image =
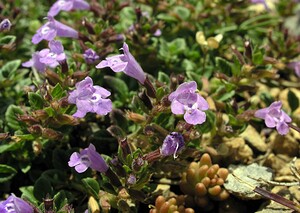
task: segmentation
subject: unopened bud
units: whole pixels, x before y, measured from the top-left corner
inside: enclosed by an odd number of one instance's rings
[[[92,196],[90,196],[88,201],[88,205],[92,213],[100,213],[100,208],[98,203],[94,197]]]
[[[143,115],[136,113],[128,111],[126,113],[126,117],[130,120],[136,123],[142,123],[146,121],[146,119]]]
[[[27,124],[28,125],[32,125],[38,123],[38,120],[33,117],[34,116],[24,115],[18,115],[17,117],[19,118],[17,119]]]
[[[1,141],[7,139],[9,137],[9,133],[0,133],[0,139]]]
[[[68,73],[69,68],[68,67],[67,61],[65,60],[61,61],[59,63],[61,66],[61,72],[65,74]]]
[[[37,141],[33,141],[32,146],[33,151],[35,155],[39,155],[42,151],[42,144],[41,143]]]
[[[85,17],[82,21],[82,25],[86,28],[90,35],[91,34],[95,34],[94,27]]]
[[[62,125],[72,125],[74,126],[79,124],[79,123],[78,119],[70,115],[64,114],[60,115],[62,114],[58,115],[57,114],[56,118],[58,122]]]
[[[42,132],[42,136],[45,138],[52,140],[61,140],[63,137],[62,133],[59,132],[49,128],[44,128]]]
[[[1,21],[0,24],[0,32],[5,31],[9,31],[11,27],[11,23],[9,19],[5,19]]]
[[[27,128],[27,129],[31,134],[39,136],[42,134],[43,129],[41,125],[35,124],[37,125],[33,125]]]
[[[72,74],[72,78],[76,79],[77,81],[81,81],[82,80],[88,76],[89,72],[75,71],[77,72],[75,72]]]
[[[46,77],[52,85],[56,85],[56,84],[61,82],[59,75],[53,71],[49,69],[46,69],[45,74]]]
[[[47,119],[49,117],[46,111],[42,110],[37,110],[33,112],[33,116],[37,119],[43,121]]]

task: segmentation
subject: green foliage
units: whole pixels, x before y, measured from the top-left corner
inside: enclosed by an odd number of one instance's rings
[[[17,171],[12,167],[7,165],[1,164],[0,165],[0,183],[2,183],[8,181],[16,175]]]
[[[15,130],[18,130],[22,128],[22,123],[19,121],[17,116],[19,115],[23,115],[24,114],[23,110],[19,107],[14,105],[10,105],[7,109],[6,113],[5,114],[5,118],[9,127]]]
[[[100,189],[100,187],[98,183],[95,179],[91,178],[85,178],[83,179],[82,180],[82,181],[87,190],[88,193],[96,198],[98,198],[98,194]]]

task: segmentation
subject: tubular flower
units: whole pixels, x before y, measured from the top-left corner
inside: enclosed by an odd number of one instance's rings
[[[163,144],[160,150],[160,152],[162,156],[166,156],[173,155],[175,160],[176,157],[177,159],[177,152],[179,152],[184,146],[184,140],[183,135],[177,132],[172,132],[164,139]]]
[[[44,72],[46,68],[46,66],[49,66],[53,68],[59,65],[59,61],[60,62],[66,59],[65,52],[64,54],[64,49],[60,41],[55,41],[53,40],[49,42],[49,47],[50,49],[47,48],[40,51],[35,52],[32,56],[32,59],[21,64],[25,67],[32,67],[36,68],[39,72]]]
[[[177,90],[171,93],[168,98],[171,103],[171,110],[173,114],[184,114],[184,118],[186,122],[193,125],[200,124],[204,123],[206,119],[206,114],[202,110],[206,110],[210,107],[209,106],[207,102],[200,94],[196,93],[197,87],[197,85],[195,81],[190,81],[192,82],[187,82],[180,85],[177,89]]]
[[[100,68],[109,67],[115,72],[123,72],[127,75],[131,77],[137,79],[143,86],[146,79],[146,75],[141,67],[129,51],[128,45],[124,42],[123,46],[123,50],[124,54],[117,55],[109,57],[104,60],[101,61],[96,67],[96,68]]]
[[[277,130],[279,134],[284,135],[288,133],[289,129],[288,123],[289,123],[293,120],[280,108],[282,108],[282,104],[281,101],[275,101],[277,102],[273,102],[269,107],[258,110],[255,113],[255,117],[260,118],[265,120],[265,123],[267,127],[272,128],[276,127],[276,131]]]
[[[111,100],[107,99],[106,99],[111,93],[107,90],[102,87],[98,86],[93,86],[93,82],[91,78],[90,77],[86,77],[85,79],[75,85],[76,89],[69,94],[68,101],[69,103],[76,104],[77,108],[77,112],[72,116],[81,118],[85,116],[87,112],[92,112],[101,115],[105,115],[111,111],[112,109],[112,104]]]
[[[90,143],[89,147],[82,150],[78,153],[79,152],[74,152],[70,157],[68,164],[71,167],[75,167],[75,169],[78,173],[82,173],[86,171],[89,168],[91,168],[102,173],[105,173],[109,168],[102,156],[97,152],[94,145]]]
[[[53,16],[53,17],[57,15],[61,10],[65,11],[78,10],[86,10],[90,8],[89,4],[86,1],[82,0],[58,0],[53,4],[48,13],[48,16]]]
[[[37,44],[41,41],[44,40],[50,41],[54,39],[57,36],[61,37],[65,37],[78,38],[78,32],[72,28],[57,21],[51,16],[48,16],[48,22],[38,29],[36,33],[32,38],[32,43]]]
[[[44,71],[45,73],[46,65],[44,63],[40,62],[40,60],[42,56],[41,56],[39,51],[38,51],[34,53],[33,53],[32,57],[33,58],[28,61],[23,63],[22,62],[22,66],[27,67],[33,67],[38,70],[38,71],[43,73]]]
[[[16,197],[15,195],[11,195],[4,201],[0,202],[0,213],[33,213],[34,211],[33,207],[31,206],[25,201],[20,198]]]

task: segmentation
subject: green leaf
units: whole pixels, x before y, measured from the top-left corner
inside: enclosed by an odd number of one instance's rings
[[[0,72],[2,75],[2,76],[6,78],[11,77],[15,75],[15,73],[20,65],[21,64],[21,60],[17,59],[19,60],[15,60],[7,62],[0,70]]]
[[[64,184],[64,183],[66,180],[67,179],[66,174],[67,173],[63,172],[67,170],[50,169],[42,173],[41,177],[45,178],[50,184],[55,185],[59,185]]]
[[[165,13],[161,13],[157,15],[157,19],[160,19],[167,22],[175,22],[178,20],[173,16],[169,15]]]
[[[179,17],[183,20],[187,20],[190,16],[190,12],[189,9],[186,8],[181,6],[176,6],[174,9],[175,13],[177,13]]]
[[[8,35],[6,36],[5,36],[1,38],[0,39],[0,46],[2,46],[8,44],[13,44],[11,43],[15,42],[16,38],[17,37],[12,35]]]
[[[100,188],[99,184],[95,179],[91,178],[86,178],[82,179],[82,180],[86,188],[90,194],[96,198],[98,198],[98,195]]]
[[[263,62],[264,56],[264,52],[263,50],[258,48],[259,47],[255,47],[252,55],[252,60],[255,65],[261,65]]]
[[[53,189],[49,180],[46,178],[42,176],[39,178],[38,178],[34,185],[34,189],[33,193],[37,200],[41,202],[42,202],[45,197],[46,199],[46,197],[48,193],[51,197],[53,193]]]
[[[28,95],[29,102],[32,108],[35,109],[42,109],[44,104],[44,100],[43,99],[39,94],[33,92],[29,92]]]
[[[34,189],[34,187],[32,186],[23,186],[25,187],[20,187],[19,189],[22,193],[21,198],[25,198],[23,199],[27,200],[33,204],[37,205],[38,204],[38,200],[35,197],[33,193]]]
[[[175,54],[176,55],[182,53],[186,50],[186,43],[185,39],[181,38],[176,38],[176,39],[172,41],[169,43],[168,44],[169,50],[171,54]]]
[[[47,113],[49,117],[53,117],[56,113],[52,107],[46,107],[48,108],[44,108],[45,112]]]
[[[66,94],[66,93],[59,83],[57,84],[56,84],[51,93],[51,96],[56,100],[57,100],[65,96]]]
[[[233,72],[233,66],[232,68],[233,64],[232,63],[222,58],[218,57],[216,57],[216,64],[218,68],[219,68],[221,72],[229,76],[231,76]]]
[[[104,80],[108,82],[107,83],[119,96],[122,102],[126,102],[129,95],[129,90],[126,83],[122,80],[118,78],[110,76],[104,76]]]
[[[67,162],[68,164],[69,159],[69,155],[67,154],[65,150],[59,149],[55,149],[52,154],[52,162],[55,169],[58,169],[64,171],[68,169],[69,168]]]
[[[0,164],[0,183],[1,183],[5,182],[9,180],[15,176],[17,172],[13,167],[3,164]]]
[[[170,82],[170,77],[164,72],[159,71],[158,74],[158,81],[165,83],[168,85]]]
[[[292,111],[292,112],[296,110],[299,106],[299,100],[298,98],[293,91],[289,90],[288,95],[288,102],[290,107]]]
[[[9,143],[11,144],[6,144],[0,145],[0,154],[1,154],[7,151],[10,151],[18,149],[18,147],[19,147],[21,143]]]
[[[68,204],[68,201],[66,195],[64,191],[61,191],[59,192],[55,195],[53,199],[54,199],[54,203],[56,208],[58,211],[64,207],[64,206]]]
[[[15,130],[17,130],[21,128],[22,124],[17,118],[17,115],[22,115],[24,114],[22,109],[19,107],[15,105],[10,105],[7,109],[7,110],[5,114],[5,118],[7,122],[8,126]]]
[[[229,99],[235,95],[235,90],[232,90],[232,91],[224,93],[220,98],[217,99],[220,101],[225,101]]]

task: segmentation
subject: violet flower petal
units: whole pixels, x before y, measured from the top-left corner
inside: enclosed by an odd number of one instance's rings
[[[201,111],[196,109],[192,109],[191,111],[186,111],[185,115],[184,113],[184,118],[187,123],[194,125],[201,124],[205,122],[206,120],[206,115],[205,113]]]

